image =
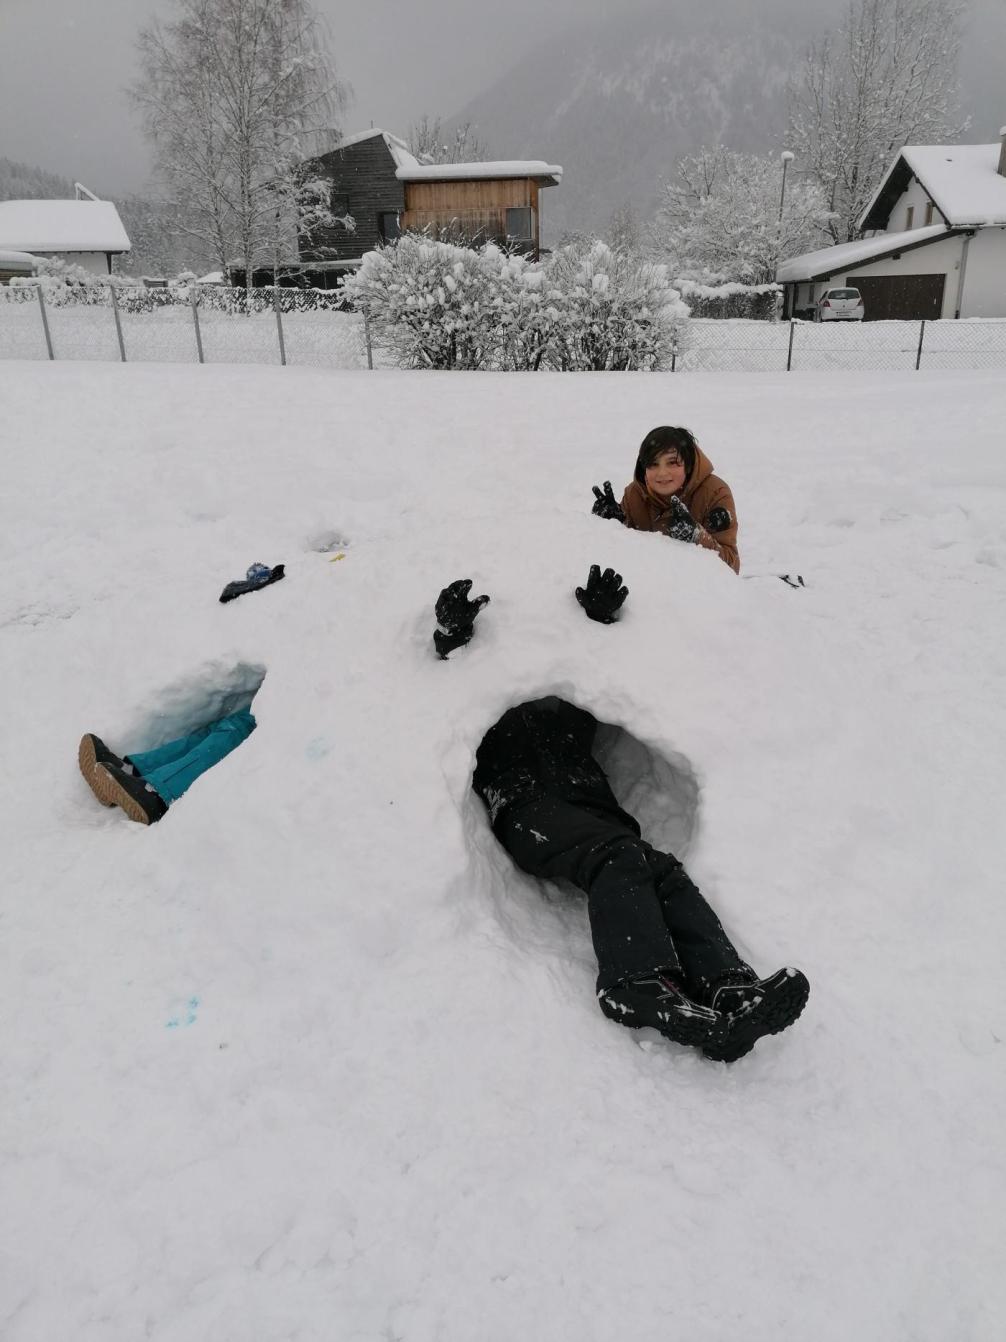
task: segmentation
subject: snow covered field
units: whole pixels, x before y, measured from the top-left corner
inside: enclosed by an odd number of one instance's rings
[[[500,376],[224,367],[1,363],[0,648],[6,714],[0,861],[3,1103],[0,1107],[0,1332],[5,1342],[596,1342],[800,1338],[823,1342],[997,1342],[1005,1312],[1002,826],[1006,771],[1006,470],[1002,373]],[[675,846],[757,969],[799,964],[813,985],[802,1021],[730,1068],[603,1020],[593,999],[593,959],[581,899],[521,876],[496,844],[468,782],[479,737],[511,702],[559,692],[611,724],[612,770],[649,836]],[[708,553],[590,517],[591,484],[627,481],[642,434],[665,421],[690,426],[739,501],[742,579]],[[98,805],[75,769],[76,740],[91,729],[119,750],[146,748],[249,698],[260,728],[149,831]],[[430,646],[436,592],[461,575],[492,596],[470,647],[439,663]],[[571,596],[592,561],[620,569],[631,593],[617,626],[591,624]],[[287,564],[287,580],[223,607],[218,592],[254,560]],[[794,592],[772,573],[802,572],[808,587]]]

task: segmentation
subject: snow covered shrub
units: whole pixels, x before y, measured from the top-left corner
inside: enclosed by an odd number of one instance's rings
[[[54,285],[76,284],[88,286],[101,284],[105,279],[76,263],[67,262],[54,257],[37,257],[36,262],[36,274],[41,279],[47,281],[46,292]]]
[[[529,262],[524,255],[506,253],[493,244],[487,244],[477,253],[486,288],[486,310],[490,325],[486,335],[491,339],[491,366],[502,371],[537,371],[545,358],[558,312],[548,301],[542,287],[543,271],[538,263]]]
[[[562,247],[547,260],[542,280],[543,298],[554,313],[550,328],[547,357],[549,367],[566,371],[600,371],[655,370],[669,365],[674,339],[680,339],[680,323],[689,316],[689,310],[669,281],[666,267],[612,249],[601,241]]]
[[[391,353],[399,367],[441,369],[480,369],[494,366],[493,351],[502,299],[494,306],[489,294],[489,271],[478,253],[468,248],[407,233],[391,245],[365,254],[360,268],[344,282],[343,290],[355,307],[367,313],[374,340]]]
[[[543,367],[570,371],[658,369],[669,365],[674,344],[683,345],[681,326],[690,312],[668,280],[666,267],[614,251],[601,241],[564,246],[543,264],[488,244],[477,250],[408,233],[393,245],[366,254],[358,272],[346,280],[342,291],[368,316],[375,341],[391,353],[400,368],[535,370]]]
[[[750,285],[735,283],[703,284],[679,278],[676,282],[683,297],[690,306],[694,318],[739,318],[769,321],[775,319],[781,287],[776,284]]]
[[[111,290],[115,289],[118,295],[128,294],[138,287],[135,280],[128,277],[95,273],[76,263],[68,262],[52,257],[37,257],[36,262],[37,275],[33,277],[15,277],[10,284],[27,286],[34,290],[41,287],[46,302],[52,307],[111,306]]]

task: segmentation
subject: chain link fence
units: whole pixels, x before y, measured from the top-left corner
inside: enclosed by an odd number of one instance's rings
[[[152,289],[108,284],[80,285],[24,284],[0,286],[0,358],[238,363],[284,363],[333,368],[368,367],[369,340],[362,315],[344,310],[342,298],[334,291],[285,288],[239,289],[213,285]]]
[[[978,369],[1006,368],[1006,319],[970,319],[951,321],[804,322],[716,321],[692,319],[682,324],[674,363],[676,371],[807,371]]]
[[[0,359],[32,359],[289,364],[352,369],[376,366],[365,317],[346,309],[339,291],[277,287],[242,289],[211,285],[150,289],[109,284],[67,285],[30,283],[0,286]],[[1006,319],[821,323],[695,318],[679,322],[671,371],[796,371],[1006,369]]]

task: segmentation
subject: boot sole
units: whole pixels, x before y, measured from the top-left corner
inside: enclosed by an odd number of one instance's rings
[[[675,1013],[656,1013],[652,1019],[642,1019],[638,1013],[623,1013],[614,1008],[606,1008],[601,1004],[602,1013],[610,1020],[631,1029],[653,1028],[672,1042],[703,1049],[708,1047],[715,1049],[726,1046],[726,1038],[722,1025],[699,1016],[693,1018]]]
[[[782,982],[777,990],[765,996],[762,1001],[732,1027],[728,1024],[726,1038],[722,1045],[711,1044],[703,1049],[704,1055],[714,1061],[733,1062],[750,1052],[759,1038],[781,1032],[794,1023],[804,1011],[809,995],[809,982],[800,971],[796,971]]]
[[[80,771],[85,781],[95,794],[99,801],[106,806],[116,805],[113,801],[105,800],[95,785],[94,774],[98,762],[95,744],[95,737],[91,734],[85,734],[82,738],[78,750],[78,763]]]
[[[96,765],[93,770],[91,787],[100,802],[107,806],[119,806],[131,820],[146,825],[151,824],[151,818],[137,800],[101,765]]]

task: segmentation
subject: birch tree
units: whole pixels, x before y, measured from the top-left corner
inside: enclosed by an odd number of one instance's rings
[[[959,69],[962,5],[959,0],[850,0],[838,34],[830,33],[808,49],[801,72],[789,89],[790,144],[802,165],[813,172],[825,191],[833,217],[828,229],[833,242],[849,241],[857,236],[857,222],[896,153],[907,143],[940,143],[956,137],[964,127],[958,121]]]
[[[420,119],[411,129],[408,139],[409,149],[422,164],[437,164],[485,161],[488,157],[487,146],[477,138],[471,122],[466,122],[456,128],[454,132],[445,132],[440,116],[432,117],[424,113]]]
[[[248,284],[257,265],[275,265],[295,250],[297,232],[335,222],[327,209],[327,194],[307,174],[308,157],[336,139],[334,120],[346,100],[346,90],[334,73],[319,20],[308,0],[175,0],[176,18],[141,29],[138,41],[141,75],[129,90],[154,147],[157,167],[176,204],[177,227],[206,246],[224,272],[235,257],[243,263]]]
[[[703,147],[698,154],[680,160],[675,178],[664,185],[656,218],[650,232],[651,250],[671,262],[675,276],[712,284],[734,281],[754,285],[773,282],[780,257],[801,253],[827,244],[828,207],[824,194],[816,182],[793,174],[788,179],[784,201],[780,201],[782,165],[778,156],[744,154],[721,147]]]

